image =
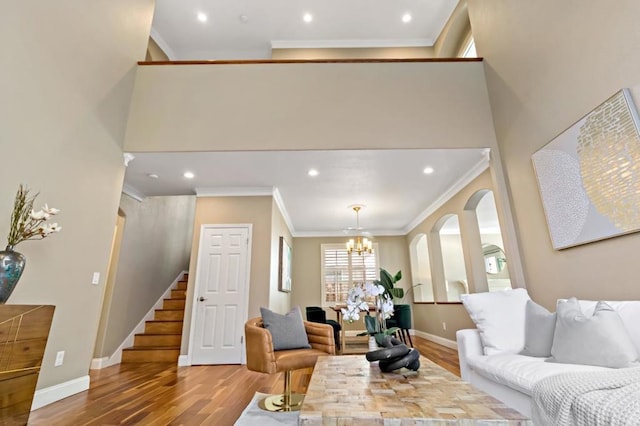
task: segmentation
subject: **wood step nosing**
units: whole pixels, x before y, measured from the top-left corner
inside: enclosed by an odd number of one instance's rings
[[[139,334],[135,334],[134,337],[137,336],[178,336],[182,336],[182,334],[178,333],[158,334],[160,333],[137,333]]]
[[[180,351],[180,347],[170,346],[163,347],[161,346],[133,346],[135,347],[124,348],[123,351],[136,352],[140,351],[151,350],[156,351],[154,350],[166,351],[170,350],[174,351],[176,350]]]

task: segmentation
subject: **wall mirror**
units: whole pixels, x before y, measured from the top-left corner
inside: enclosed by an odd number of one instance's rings
[[[483,244],[483,253],[485,264],[485,269],[487,274],[496,275],[500,273],[506,269],[506,257],[504,251],[499,247],[493,244]]]

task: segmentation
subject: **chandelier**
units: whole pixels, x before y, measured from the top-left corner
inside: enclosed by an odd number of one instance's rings
[[[358,234],[355,239],[353,238],[349,239],[346,244],[347,251],[349,254],[355,251],[360,256],[363,252],[368,253],[373,253],[373,248],[372,241],[369,239]],[[362,228],[360,228],[359,223],[359,212],[363,206],[359,205],[355,205],[351,207],[356,213],[356,232],[360,232]]]

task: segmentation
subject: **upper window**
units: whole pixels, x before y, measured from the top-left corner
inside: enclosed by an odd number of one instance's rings
[[[477,57],[477,54],[475,44],[473,37],[470,37],[466,44],[465,45],[462,50],[462,54],[461,56],[465,58],[473,58]]]
[[[346,303],[348,291],[356,284],[360,284],[378,279],[378,267],[377,244],[374,242],[374,253],[363,253],[359,256],[356,252],[348,253],[344,244],[322,244],[321,249],[322,257],[321,261],[322,267],[322,302],[324,306]]]

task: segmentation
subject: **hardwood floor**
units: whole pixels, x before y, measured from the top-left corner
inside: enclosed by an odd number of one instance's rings
[[[124,364],[90,372],[91,386],[89,390],[31,412],[28,425],[66,426],[95,425],[218,425],[222,426],[233,425],[256,392],[277,393],[282,392],[282,374],[270,375],[248,371],[245,366],[233,365],[178,367],[174,363],[146,363],[142,364]],[[425,356],[449,371],[459,375],[458,357],[456,351],[417,337],[413,337],[415,347]],[[310,380],[312,369],[294,371],[292,378],[293,390],[305,392]]]

